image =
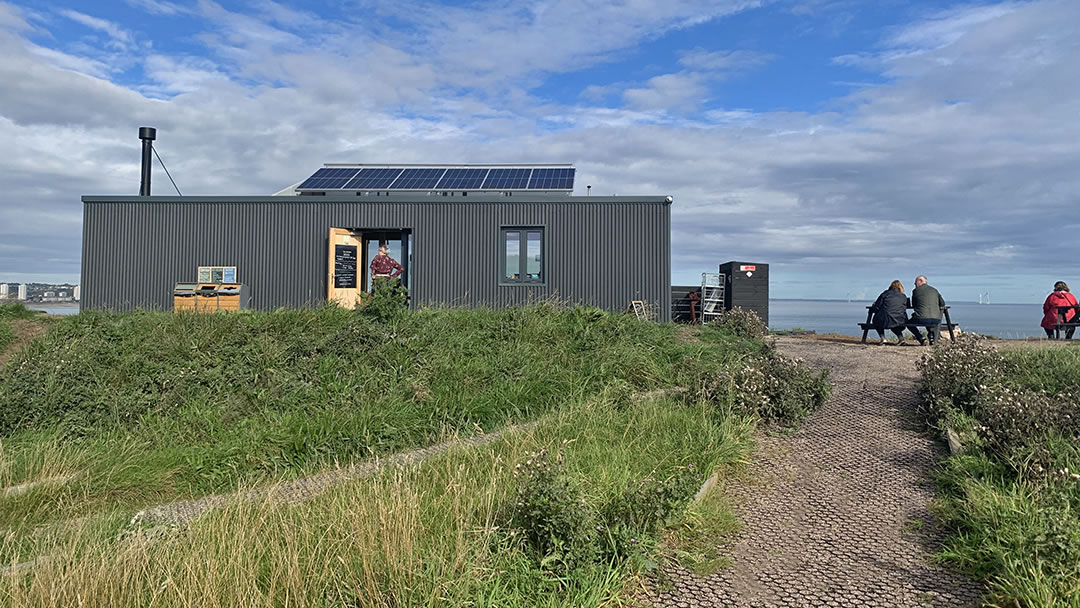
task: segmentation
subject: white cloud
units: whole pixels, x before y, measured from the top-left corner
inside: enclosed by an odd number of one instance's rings
[[[26,30],[30,27],[24,16],[20,8],[5,2],[0,2],[0,28],[5,28],[13,30]]]
[[[662,32],[681,27],[698,13],[709,19],[754,3],[631,3],[622,9],[599,7],[592,16],[574,3],[519,4],[510,1],[484,12],[453,7],[438,16],[420,2],[392,9],[412,21],[416,32],[387,31],[374,22],[313,27],[311,37],[299,35],[288,21],[315,18],[272,3],[259,4],[257,14],[239,15],[210,2],[200,3],[210,57],[155,54],[142,58],[147,82],[120,85],[101,57],[32,45],[16,25],[0,31],[0,138],[19,153],[0,157],[0,180],[7,196],[0,204],[0,241],[9,247],[0,258],[0,275],[77,269],[81,194],[134,193],[138,187],[138,125],[158,126],[158,145],[184,194],[268,194],[304,177],[324,162],[576,162],[580,190],[588,182],[598,194],[673,194],[673,270],[684,282],[728,259],[758,260],[809,275],[866,276],[994,272],[1044,263],[1078,225],[1080,130],[1076,117],[1080,39],[1068,24],[1080,23],[1080,2],[1047,0],[935,15],[889,34],[864,64],[892,82],[861,87],[825,113],[765,112],[721,107],[687,117],[718,77],[762,59],[735,51],[693,50],[683,55],[682,72],[658,75],[639,84],[595,85],[573,105],[532,98],[528,89],[548,73],[597,65]],[[606,106],[621,91],[626,107]],[[43,264],[62,251],[67,264]]]
[[[125,0],[129,5],[143,10],[151,14],[168,16],[182,14],[189,12],[187,8],[179,4],[163,0]]]
[[[701,75],[692,73],[672,73],[649,78],[644,87],[627,89],[623,94],[624,101],[630,108],[640,110],[661,110],[677,108],[693,109],[699,107],[707,98],[708,90]]]
[[[59,14],[88,28],[102,32],[109,36],[110,40],[109,45],[120,50],[126,50],[130,48],[134,45],[134,38],[132,34],[111,21],[95,17],[76,11],[68,9],[58,10]]]
[[[751,51],[741,50],[710,51],[700,48],[682,52],[679,63],[688,68],[699,71],[722,71],[743,70],[763,65],[773,59],[772,55]]]

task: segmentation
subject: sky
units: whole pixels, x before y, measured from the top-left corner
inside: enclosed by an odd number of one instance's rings
[[[422,2],[411,0],[320,0],[305,2],[180,0],[0,1],[0,281],[78,282],[83,194],[138,194],[140,156],[138,126],[158,128],[157,148],[183,195],[268,195],[306,178],[324,163],[574,163],[578,194],[672,195],[672,282],[691,285],[729,259],[769,264],[774,298],[872,298],[897,277],[907,284],[924,273],[948,300],[975,300],[985,291],[997,302],[1040,302],[1057,279],[1079,284],[1080,166],[1080,0],[937,2],[914,0],[517,0]],[[155,167],[154,193],[172,193],[166,175]]]

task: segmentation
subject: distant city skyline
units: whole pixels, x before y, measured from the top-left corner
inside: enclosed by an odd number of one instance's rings
[[[1040,302],[1055,281],[1080,282],[1060,255],[1080,222],[1080,123],[1077,119],[1080,3],[1073,0],[855,2],[851,0],[642,0],[634,3],[434,2],[374,2],[358,13],[342,12],[339,2],[184,2],[153,0],[106,2],[0,0],[0,134],[14,152],[0,157],[0,273],[9,281],[78,282],[83,194],[136,193],[139,181],[138,126],[158,127],[157,148],[184,194],[268,195],[302,179],[326,162],[573,162],[580,194],[672,195],[672,283],[688,284],[730,259],[770,263],[774,297],[871,297],[896,277],[908,285],[915,274],[926,274],[946,297],[973,301],[989,290],[995,302]],[[155,167],[155,194],[174,193],[160,166]]]

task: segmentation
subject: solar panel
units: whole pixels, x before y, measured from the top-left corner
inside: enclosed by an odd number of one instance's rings
[[[531,178],[529,182],[528,189],[533,190],[572,190],[574,181],[575,169],[571,168],[538,168],[533,170]]]
[[[337,189],[341,188],[354,176],[360,171],[356,168],[322,168],[317,171],[310,177],[299,185],[297,189]]]
[[[437,190],[473,190],[480,189],[487,175],[489,170],[485,168],[452,168],[447,170],[443,177],[438,183],[436,187]]]
[[[363,169],[351,180],[343,187],[345,189],[354,190],[374,190],[387,189],[402,172],[403,168],[370,168]]]
[[[485,167],[474,166],[449,167],[372,167],[362,168],[326,167],[319,169],[296,188],[302,190],[477,190],[501,191],[512,190],[573,190],[575,168]]]
[[[410,169],[405,169],[394,183],[389,188],[393,190],[410,189],[434,189],[436,185],[446,170],[442,168],[427,168],[421,169],[414,168]]]
[[[501,190],[526,189],[528,185],[530,175],[533,170],[518,168],[513,169],[499,168],[490,170],[483,184],[482,189],[489,190]]]

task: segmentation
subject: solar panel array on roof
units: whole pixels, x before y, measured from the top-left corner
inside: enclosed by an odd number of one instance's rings
[[[360,171],[356,168],[322,168],[298,186],[299,189],[340,189],[354,176]]]
[[[575,169],[567,167],[494,167],[472,166],[436,167],[404,167],[355,167],[349,168],[327,167],[320,169],[298,186],[297,190],[414,190],[429,191],[478,190],[499,191],[522,190],[551,191],[555,190],[573,191]]]
[[[529,177],[533,170],[517,168],[505,169],[502,168],[498,169],[491,169],[481,189],[490,190],[503,190],[526,189],[528,185]]]
[[[453,168],[447,170],[443,177],[437,185],[435,189],[442,190],[473,190],[480,189],[489,171],[487,168]]]
[[[343,187],[344,189],[369,190],[387,189],[402,172],[404,170],[400,168],[369,168],[363,169],[350,181]]]
[[[412,168],[410,169],[405,169],[398,178],[389,188],[392,190],[401,190],[405,189],[412,190],[427,190],[434,189],[437,184],[446,170],[441,168]]]
[[[528,189],[533,190],[544,190],[573,189],[573,185],[575,169],[571,168],[534,168],[529,182]]]

